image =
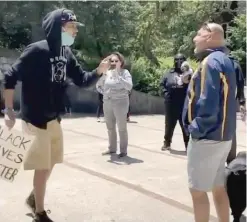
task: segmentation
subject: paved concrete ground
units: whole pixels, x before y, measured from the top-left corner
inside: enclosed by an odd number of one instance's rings
[[[107,150],[107,133],[104,123],[97,123],[94,117],[80,117],[66,118],[61,122],[64,130],[65,150],[65,162],[54,169],[54,173],[50,179],[47,192],[46,207],[51,210],[51,216],[55,222],[164,222],[176,221],[193,222],[191,199],[187,188],[186,159],[182,138],[182,134],[178,125],[175,131],[172,147],[174,149],[171,153],[159,151],[163,141],[164,117],[159,115],[151,116],[135,116],[131,117],[132,122],[128,123],[129,133],[129,156],[120,161],[115,156],[111,157],[101,156],[101,152]],[[0,180],[0,222],[28,222],[32,219],[26,215],[29,211],[23,203],[32,186],[32,172],[26,172],[22,171],[13,185]],[[245,124],[238,120],[238,151],[246,149],[246,137]],[[216,221],[216,213],[212,204],[211,211],[211,221]],[[20,121],[17,121],[16,128],[20,130]],[[0,124],[4,124],[1,119]]]

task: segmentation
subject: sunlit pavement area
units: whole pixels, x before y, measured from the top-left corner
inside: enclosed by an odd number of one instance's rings
[[[56,166],[48,184],[46,201],[46,209],[51,210],[51,218],[56,222],[168,222],[173,221],[180,222],[193,222],[193,215],[192,202],[187,188],[186,159],[181,131],[178,124],[176,128],[173,139],[171,152],[161,152],[164,132],[164,115],[131,116],[131,120],[128,124],[129,140],[128,156],[120,160],[115,156],[104,156],[100,154],[108,148],[106,125],[103,121],[98,123],[95,117],[74,115],[62,120],[62,126],[64,131],[65,151],[64,163]],[[0,222],[27,222],[32,221],[24,202],[32,187],[32,172],[22,170],[13,184],[0,180]],[[246,134],[245,123],[238,119],[237,127],[238,151],[246,150]],[[210,194],[211,210],[211,221],[217,221],[214,206]],[[16,124],[16,129],[21,129],[21,123],[19,119]],[[4,124],[2,118],[0,124]]]

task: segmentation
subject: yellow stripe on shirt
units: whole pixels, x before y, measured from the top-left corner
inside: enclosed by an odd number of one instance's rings
[[[223,84],[224,102],[223,100],[223,113],[222,128],[221,136],[222,138],[223,139],[225,127],[226,118],[227,106],[228,92],[229,86],[226,79],[225,75],[222,73],[220,73],[220,77]]]
[[[200,91],[200,95],[202,95],[204,91],[205,87],[205,82],[207,70],[206,71],[207,67],[208,57],[206,57],[202,62],[202,67],[201,74],[200,78],[201,77]]]
[[[188,120],[190,124],[192,121],[192,105],[194,98],[195,94],[194,87],[194,81],[193,76],[190,81],[191,86],[190,87],[190,97],[188,103]]]
[[[194,78],[192,77],[196,77],[196,73],[197,75],[199,71],[200,66],[194,73],[192,76],[190,83],[191,84],[190,91],[190,96],[188,104],[188,120],[190,124],[192,121],[192,105],[195,95],[194,87],[195,85]],[[202,95],[204,88],[206,74],[206,70],[208,57],[206,57],[202,62],[202,67],[200,75],[201,79],[200,95],[201,93]]]

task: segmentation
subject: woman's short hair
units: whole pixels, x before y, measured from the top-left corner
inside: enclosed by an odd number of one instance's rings
[[[125,59],[123,55],[121,53],[117,52],[114,52],[110,54],[113,55],[117,56],[119,60],[121,63],[121,67],[122,69],[125,65]]]

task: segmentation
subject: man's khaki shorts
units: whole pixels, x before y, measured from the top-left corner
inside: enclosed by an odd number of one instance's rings
[[[212,191],[215,187],[220,186],[225,186],[225,164],[226,160],[231,148],[232,141],[221,141],[205,140],[207,139],[202,140],[198,140],[190,138],[187,150],[187,155],[188,159],[187,166],[189,184],[189,188],[194,189],[200,191],[208,192]]]
[[[35,140],[26,157],[24,161],[24,170],[48,170],[52,168],[55,164],[63,162],[63,137],[62,130],[61,126],[57,120],[53,120],[47,123],[47,129],[41,129],[29,123],[22,121],[22,128],[24,132],[36,136]]]

